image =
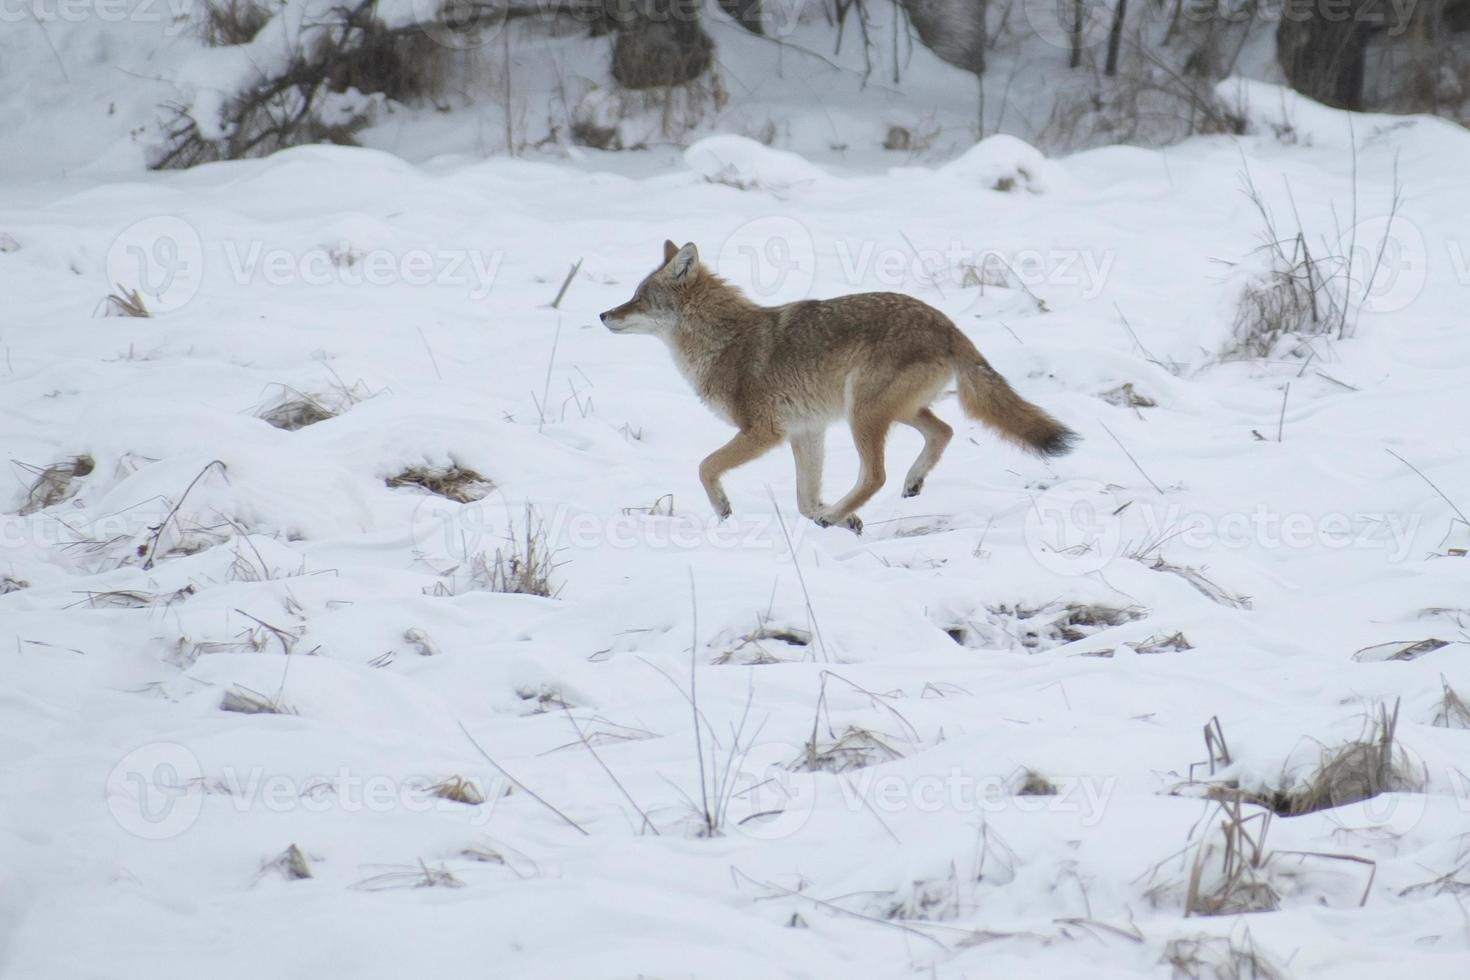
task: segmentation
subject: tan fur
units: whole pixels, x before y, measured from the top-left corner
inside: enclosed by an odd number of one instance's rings
[[[639,285],[632,299],[600,316],[611,331],[656,334],[669,345],[676,364],[704,402],[740,430],[735,438],[701,462],[700,477],[713,507],[722,519],[732,511],[720,480],[724,473],[790,440],[798,471],[798,502],[801,513],[823,525],[842,524],[860,532],[862,524],[855,513],[885,482],[884,450],[888,430],[895,421],[911,426],[925,437],[925,446],[905,477],[904,496],[916,495],[954,432],[928,408],[952,379],[957,379],[962,408],[1014,443],[1045,456],[1066,453],[1076,434],[1016,393],[945,314],[914,298],[896,293],[867,293],[767,308],[758,305],[700,265],[694,244],[665,243],[663,264]],[[862,466],[857,486],[830,508],[820,502],[822,443],[827,425],[844,417],[849,421]]]

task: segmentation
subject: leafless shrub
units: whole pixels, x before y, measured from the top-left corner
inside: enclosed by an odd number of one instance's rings
[[[410,101],[434,95],[445,82],[447,49],[434,41],[418,22],[390,28],[377,18],[376,0],[356,0],[356,5],[337,7],[323,21],[306,25],[288,62],[277,71],[260,74],[250,85],[227,100],[220,118],[203,129],[186,106],[173,106],[164,144],[154,152],[153,169],[183,168],[206,162],[263,156],[283,148],[304,143],[325,142],[353,145],[355,132],[369,123],[374,96],[399,101]],[[341,97],[350,90],[368,98],[346,101]],[[248,13],[238,26],[242,32],[249,26]]]
[[[30,515],[71,498],[76,492],[75,481],[92,473],[95,468],[95,462],[89,454],[80,454],[40,467],[16,461],[14,465],[27,472],[33,474],[34,478],[18,511],[19,515]]]
[[[1222,360],[1271,357],[1283,343],[1314,336],[1346,337],[1355,325],[1357,314],[1371,294],[1401,201],[1401,192],[1395,175],[1392,198],[1382,237],[1378,242],[1356,242],[1356,224],[1345,242],[1339,228],[1336,243],[1324,239],[1314,248],[1297,215],[1295,232],[1283,232],[1246,166],[1242,172],[1242,189],[1260,216],[1263,227],[1258,253],[1265,269],[1247,282],[1240,294],[1232,338],[1220,355]],[[1368,249],[1373,261],[1366,269],[1354,267],[1359,249]],[[1356,210],[1356,185],[1352,207]]]
[[[1244,134],[1248,126],[1240,109],[1227,103],[1216,94],[1213,75],[1194,71],[1187,54],[1181,58],[1149,41],[1136,39],[1131,43],[1114,76],[1095,74],[1083,84],[1059,88],[1051,113],[1037,140],[1042,146],[1063,152],[1107,144],[1123,143],[1160,145],[1177,142],[1193,135]]]
[[[259,0],[206,0],[202,22],[199,26],[200,34],[205,43],[212,47],[231,46],[245,44],[253,40],[271,17],[269,6]]]

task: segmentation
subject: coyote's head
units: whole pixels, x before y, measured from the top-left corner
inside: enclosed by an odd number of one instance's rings
[[[613,333],[645,333],[667,336],[672,333],[685,302],[686,288],[699,273],[699,258],[695,244],[689,243],[680,248],[671,241],[665,241],[663,263],[641,282],[628,302],[600,314],[600,319]]]

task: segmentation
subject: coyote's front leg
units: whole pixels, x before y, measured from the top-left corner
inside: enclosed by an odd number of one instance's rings
[[[778,444],[783,436],[777,431],[750,428],[741,431],[725,445],[708,456],[699,466],[699,475],[710,502],[720,520],[730,517],[732,511],[730,502],[721,485],[721,477],[726,472],[758,457]]]
[[[825,431],[818,429],[793,432],[789,438],[796,466],[798,510],[803,517],[815,519],[823,507],[821,500],[821,485],[824,456]]]

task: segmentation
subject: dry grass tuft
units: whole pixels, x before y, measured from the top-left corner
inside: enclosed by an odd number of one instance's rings
[[[1130,644],[1137,654],[1153,654],[1165,652],[1176,652],[1189,650],[1194,648],[1182,631],[1177,631],[1172,634],[1155,634],[1139,642]]]
[[[903,758],[902,753],[871,731],[857,726],[849,726],[838,738],[829,741],[821,742],[814,739],[805,744],[803,753],[791,766],[792,770],[841,773]]]
[[[1218,604],[1237,609],[1252,609],[1252,600],[1250,596],[1233,593],[1204,575],[1203,571],[1190,566],[1174,564],[1157,555],[1151,556],[1136,553],[1128,556],[1145,564],[1150,570],[1171,574],[1181,578],[1203,595]]]
[[[1239,941],[1232,937],[1203,934],[1173,939],[1165,947],[1161,963],[1170,966],[1173,980],[1285,980],[1286,975],[1257,949],[1247,929]]]
[[[1268,796],[1262,801],[1276,812],[1285,816],[1301,815],[1366,800],[1385,792],[1422,790],[1424,782],[1395,741],[1400,705],[1396,702],[1391,712],[1382,704],[1363,734],[1334,748],[1323,750],[1321,764],[1313,776],[1302,785],[1290,791],[1282,790]]]
[[[1052,796],[1057,795],[1058,789],[1049,779],[1034,769],[1027,768],[1023,771],[1020,785],[1015,791],[1016,796]]]
[[[1247,168],[1241,174],[1242,190],[1260,216],[1263,225],[1260,250],[1266,268],[1241,290],[1232,340],[1220,354],[1222,360],[1276,357],[1283,340],[1296,343],[1292,353],[1301,351],[1300,339],[1318,336],[1345,338],[1355,325],[1356,315],[1371,293],[1401,198],[1396,176],[1383,238],[1376,242],[1358,242],[1355,237],[1342,245],[1323,240],[1314,251],[1298,218],[1296,232],[1282,232]],[[1359,248],[1376,257],[1368,269],[1354,269]]]
[[[1450,641],[1430,637],[1416,641],[1393,641],[1374,645],[1360,649],[1354,653],[1353,660],[1359,662],[1405,661],[1413,660],[1450,645]]]
[[[304,393],[293,392],[291,396],[283,397],[257,416],[274,427],[287,431],[294,431],[336,417],[337,413],[328,408],[317,399]]]
[[[330,419],[342,414],[361,402],[376,396],[379,392],[373,391],[361,380],[348,384],[332,371],[332,380],[323,392],[306,392],[282,383],[269,386],[277,390],[277,395],[257,411],[257,417],[282,430],[293,431]]]
[[[485,801],[485,797],[476,784],[472,781],[456,775],[450,777],[428,788],[432,796],[468,805],[482,805]]]
[[[103,316],[112,317],[147,318],[152,316],[137,289],[129,290],[120,284],[116,284],[113,292],[104,297],[101,301]]]
[[[306,856],[297,845],[293,843],[276,858],[262,866],[261,873],[265,873],[272,870],[280,871],[288,880],[304,880],[313,878]]]
[[[401,888],[448,887],[453,888],[464,887],[464,882],[459,879],[442,864],[434,869],[421,860],[415,865],[400,865],[386,866],[388,870],[358,882],[351,887],[366,891],[380,891]]]
[[[1004,636],[1001,644],[1031,652],[1040,652],[1090,637],[1111,628],[1146,617],[1146,610],[1136,607],[1113,607],[1095,604],[1049,603],[1036,607],[1001,605],[987,608],[992,626]],[[951,638],[964,645],[969,634],[958,626],[948,630]],[[991,632],[975,624],[970,624],[980,634]]]
[[[40,511],[69,499],[77,491],[73,482],[92,473],[96,464],[90,455],[82,454],[41,467],[18,462],[13,464],[35,475],[18,513],[23,516]]]
[[[762,624],[759,628],[738,638],[733,646],[714,658],[710,663],[717,665],[736,663],[743,665],[762,665],[786,662],[783,658],[771,653],[762,642],[775,642],[783,644],[789,649],[793,648],[804,651],[811,645],[812,637],[810,631],[794,627],[785,627]]]
[[[1452,688],[1447,680],[1441,674],[1442,695],[1431,724],[1437,727],[1460,729],[1470,729],[1470,705]]]
[[[1157,406],[1157,402],[1153,399],[1136,391],[1132,382],[1127,382],[1116,387],[1100,393],[1098,397],[1105,402],[1114,406],[1137,409]]]
[[[1186,916],[1211,916],[1275,910],[1279,905],[1279,895],[1268,880],[1268,865],[1272,856],[1266,845],[1272,814],[1263,810],[1246,814],[1244,801],[1239,796],[1219,802],[1219,841],[1206,839],[1197,847],[1190,871],[1184,901]],[[1212,865],[1217,858],[1219,865],[1212,870]]]
[[[520,700],[534,704],[531,714],[542,714],[554,710],[559,711],[573,708],[573,704],[564,698],[563,693],[560,689],[552,686],[544,685],[536,688],[526,687],[518,688],[515,693]]]
[[[0,576],[0,595],[10,594],[30,587],[30,582],[10,576]]]
[[[417,487],[433,494],[462,503],[469,503],[485,498],[494,488],[494,482],[474,470],[452,462],[448,467],[435,467],[427,465],[408,467],[397,474],[386,478],[385,483],[389,488]]]
[[[1274,788],[1241,787],[1233,781],[1210,785],[1208,796],[1219,801],[1239,799],[1265,808],[1282,817],[1298,816],[1367,800],[1387,792],[1420,792],[1426,783],[1425,775],[1414,768],[1404,751],[1395,743],[1400,704],[1396,701],[1391,711],[1382,703],[1370,717],[1359,737],[1332,747],[1323,747],[1320,764],[1308,778]],[[1217,753],[1223,765],[1230,765],[1230,756],[1215,718],[1205,730],[1212,774],[1217,769]]]
[[[1208,828],[1204,837],[1194,841],[1195,829],[1190,831],[1190,844],[1175,856],[1188,855],[1185,880],[1169,879],[1153,885],[1144,893],[1154,905],[1162,907],[1182,900],[1186,916],[1212,916],[1276,910],[1280,897],[1268,878],[1272,854],[1265,844],[1273,815],[1270,811],[1256,808],[1239,793],[1217,798],[1215,808],[1204,825]],[[1160,863],[1149,875],[1155,878],[1162,867]]]
[[[225,693],[220,704],[221,710],[245,714],[266,714],[295,715],[296,711],[283,703],[276,697],[269,696],[237,684],[233,689]]]
[[[464,566],[456,566],[443,573],[443,578],[425,592],[434,595],[456,595],[466,591],[483,591],[554,598],[560,589],[553,585],[551,577],[557,567],[545,526],[532,507],[528,506],[522,528],[519,534],[513,526],[506,536],[505,543],[491,554],[483,553],[473,556]]]

